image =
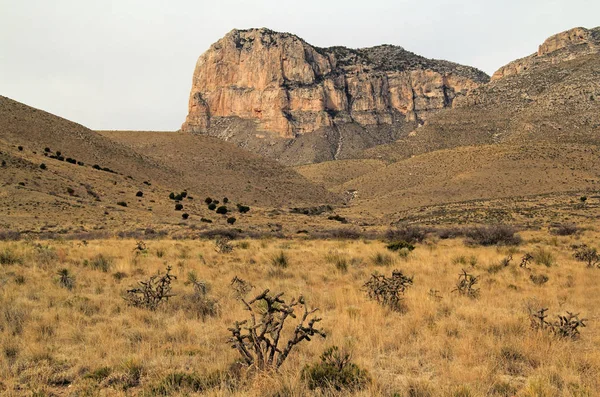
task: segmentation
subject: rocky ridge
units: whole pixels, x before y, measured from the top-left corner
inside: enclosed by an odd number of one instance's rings
[[[454,99],[487,82],[490,77],[477,69],[445,61],[431,60],[417,55],[397,46],[386,45],[361,49],[351,49],[343,47],[317,48],[292,34],[275,32],[264,29],[233,30],[199,57],[194,74],[187,119],[182,127],[182,131],[208,133],[224,138],[224,128],[214,128],[222,123],[218,118],[235,118],[254,121],[256,128],[254,139],[273,138],[295,139],[302,135],[324,129],[335,135],[340,126],[351,124],[368,129],[383,126],[397,126],[399,130],[412,130],[442,108],[451,107]],[[395,139],[394,133],[382,140],[361,138],[357,146],[363,148]],[[331,158],[338,158],[342,150],[339,136],[331,149]],[[253,146],[252,142],[245,142],[242,146]],[[377,131],[365,135],[382,135]],[[226,137],[235,141],[236,137]]]

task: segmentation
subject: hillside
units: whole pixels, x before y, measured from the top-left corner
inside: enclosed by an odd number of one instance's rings
[[[177,226],[182,222],[181,215],[187,211],[192,217],[184,226],[198,225],[201,217],[212,218],[220,228],[226,222],[207,209],[203,201],[206,196],[231,198],[232,204],[239,203],[253,206],[260,213],[259,208],[311,205],[338,202],[338,197],[312,184],[295,172],[276,163],[246,152],[230,144],[209,137],[197,137],[175,133],[106,133],[111,139],[78,124],[0,96],[0,159],[2,163],[0,177],[0,219],[0,229],[41,232],[70,232],[106,230],[114,231]],[[197,200],[185,199],[184,212],[174,211],[174,201],[168,199],[169,192],[182,192],[185,188]],[[136,145],[118,138],[121,134],[138,139],[146,145]]]

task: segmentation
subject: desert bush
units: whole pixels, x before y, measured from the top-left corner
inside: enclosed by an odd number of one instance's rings
[[[233,225],[236,221],[237,219],[234,217],[231,217],[227,218],[227,223],[231,225]]]
[[[228,329],[232,335],[228,342],[237,350],[246,364],[259,369],[276,369],[281,366],[296,345],[304,341],[310,341],[313,336],[318,335],[324,338],[326,334],[315,326],[322,319],[315,317],[310,318],[318,309],[309,310],[302,296],[287,303],[282,299],[283,293],[271,296],[268,289],[247,302],[241,299],[250,314],[250,319],[239,322],[235,322],[234,326]],[[304,311],[289,340],[280,347],[281,335],[286,323],[289,318],[296,318],[295,311],[298,306],[303,307]]]
[[[559,236],[567,236],[574,235],[580,232],[580,229],[574,224],[559,224],[552,226],[549,230],[551,234]]]
[[[527,268],[529,264],[533,261],[534,258],[532,254],[528,253],[527,253],[525,254],[524,254],[519,265],[519,267],[523,268]]]
[[[1,251],[0,252],[0,265],[11,265],[20,264],[23,262],[22,257],[17,254],[10,247],[6,247]]]
[[[227,214],[228,212],[228,210],[226,206],[220,206],[216,209],[216,213],[219,214]]]
[[[391,229],[386,232],[386,238],[390,241],[404,241],[411,244],[419,243],[423,241],[427,236],[428,230],[422,227],[409,225],[393,229]]]
[[[478,283],[479,279],[478,277],[468,273],[464,270],[463,270],[458,279],[455,289],[453,290],[461,295],[474,299],[479,297],[480,290],[474,286]]]
[[[250,211],[250,207],[245,205],[237,204],[238,211],[241,213],[246,213]]]
[[[230,285],[237,299],[242,299],[254,288],[252,284],[236,276],[231,280]]]
[[[376,253],[371,259],[372,263],[376,266],[391,266],[394,262],[394,258],[389,255],[385,253]]]
[[[120,202],[115,203],[120,206],[127,207],[127,203],[123,201],[118,201]]]
[[[58,274],[58,284],[62,287],[71,290],[74,288],[75,284],[75,278],[68,269],[64,268],[60,270],[59,270],[57,274]]]
[[[182,219],[187,220],[189,218],[189,214],[187,213],[183,213],[182,215]]]
[[[47,167],[45,163],[41,163],[39,167],[40,169],[45,170],[47,169]]]
[[[5,230],[0,230],[0,241],[17,241],[21,239],[21,233],[17,231]]]
[[[549,281],[549,277],[547,275],[541,274],[531,274],[529,277],[532,282],[536,285],[542,285]]]
[[[138,282],[139,287],[128,289],[123,297],[128,304],[132,306],[148,309],[153,311],[157,309],[162,303],[167,302],[170,297],[174,296],[171,292],[172,287],[171,286],[172,280],[176,279],[176,276],[170,274],[172,267],[168,266],[166,272],[163,276],[159,273],[150,277],[148,280]]]
[[[226,385],[229,390],[233,389],[238,380],[235,372],[218,370],[203,375],[199,375],[194,373],[174,372],[167,375],[157,384],[150,387],[147,395],[156,396],[170,396],[175,394],[188,395],[192,393],[193,395],[205,393],[212,389],[216,388],[222,385]]]
[[[139,191],[136,193],[136,197],[143,197],[144,193],[141,191]]]
[[[212,201],[212,198],[208,197],[204,200],[207,205],[211,203],[212,203],[213,199]]]
[[[555,260],[553,255],[550,251],[545,249],[541,247],[537,247],[534,251],[532,255],[533,256],[533,260],[536,264],[543,265],[547,267],[550,267],[554,264]]]
[[[334,220],[339,222],[343,224],[347,224],[348,222],[349,221],[345,218],[341,216],[336,214],[328,217],[328,220]]]
[[[217,207],[218,206],[214,203],[210,203],[208,206],[208,209],[212,211],[214,211]]]
[[[578,339],[580,333],[579,329],[585,327],[585,323],[586,319],[580,319],[578,314],[575,314],[567,311],[565,315],[558,315],[556,320],[553,323],[547,320],[548,316],[546,313],[549,308],[542,308],[538,309],[528,308],[531,328],[537,330],[545,330],[560,338]]]
[[[587,245],[581,245],[576,251],[574,255],[575,258],[580,261],[585,262],[588,268],[596,267],[600,267],[600,256],[595,248],[588,247]]]
[[[413,251],[416,247],[412,244],[407,242],[407,241],[402,240],[400,241],[392,242],[386,246],[387,249],[393,251],[397,251],[404,250]]]
[[[225,236],[219,236],[215,241],[215,247],[216,251],[220,253],[225,254],[229,253],[233,251],[233,247],[230,243],[230,238],[229,238]]]
[[[276,267],[281,268],[287,268],[289,265],[289,259],[285,252],[281,251],[279,253],[271,258],[271,264]]]
[[[405,276],[400,270],[394,270],[390,278],[376,273],[372,274],[370,279],[365,283],[363,287],[366,291],[368,296],[380,304],[389,308],[394,311],[404,311],[403,298],[404,293],[413,283],[413,277]]]
[[[183,205],[179,203],[178,202],[175,206],[175,211],[181,211],[183,209]]]
[[[467,238],[466,243],[470,245],[481,245],[485,246],[498,245],[519,245],[522,241],[521,237],[518,235],[513,227],[506,225],[491,225],[489,226],[484,226],[474,227],[466,231],[466,236]]]
[[[107,256],[103,254],[98,254],[88,261],[84,259],[84,265],[89,265],[89,267],[95,270],[100,270],[103,272],[108,272],[111,268],[114,262],[114,258]]]
[[[305,367],[302,372],[302,378],[306,380],[310,389],[313,390],[319,388],[326,389],[331,388],[337,391],[347,390],[350,391],[362,389],[370,382],[370,378],[366,370],[362,369],[351,361],[351,356],[349,353],[342,351],[336,346],[332,346],[323,352],[320,358],[320,362]]]
[[[187,313],[191,313],[198,319],[204,320],[208,317],[213,317],[219,315],[219,308],[218,301],[209,296],[209,285],[205,282],[199,280],[194,272],[189,272],[187,278],[187,283],[192,285],[194,291],[190,294],[186,294],[182,296],[182,307]]]
[[[330,253],[326,255],[325,260],[329,263],[334,264],[337,270],[341,271],[342,273],[346,273],[348,269],[348,261],[347,257],[337,252],[330,252]]]
[[[462,228],[456,227],[448,227],[444,228],[438,228],[434,230],[435,235],[439,237],[441,239],[451,239],[464,236],[465,232],[466,231]]]

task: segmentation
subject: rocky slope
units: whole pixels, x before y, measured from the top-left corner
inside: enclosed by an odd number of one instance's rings
[[[521,73],[533,68],[536,68],[548,63],[553,64],[577,58],[586,55],[600,52],[600,27],[589,29],[578,27],[559,33],[548,38],[544,43],[540,45],[537,53],[514,61],[496,71],[492,77],[492,80],[497,80],[507,76]]]
[[[187,119],[182,127],[182,131],[206,133],[236,142],[241,146],[287,163],[305,163],[350,157],[362,149],[394,140],[423,123],[439,110],[452,106],[454,100],[490,80],[486,74],[476,69],[445,61],[426,59],[396,46],[387,45],[355,50],[342,47],[320,48],[314,47],[293,34],[273,32],[267,29],[232,30],[199,58],[194,74]]]

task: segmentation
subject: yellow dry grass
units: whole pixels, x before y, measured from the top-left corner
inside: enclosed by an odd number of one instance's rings
[[[235,275],[255,286],[249,296],[268,288],[289,298],[303,294],[310,307],[318,307],[327,338],[300,343],[278,372],[247,377],[237,387],[215,386],[205,394],[217,396],[302,396],[317,393],[309,390],[300,375],[303,366],[317,361],[324,349],[335,344],[352,352],[353,361],[369,372],[373,381],[367,388],[354,394],[364,396],[592,396],[600,389],[600,334],[597,320],[600,315],[600,269],[590,269],[573,259],[570,244],[593,243],[598,234],[589,230],[580,237],[555,237],[539,232],[524,232],[525,243],[516,248],[466,247],[461,240],[429,240],[406,257],[387,251],[380,241],[288,240],[249,240],[235,243],[232,254],[218,254],[212,241],[148,241],[148,253],[137,255],[134,240],[25,242],[0,242],[0,392],[3,396],[40,395],[153,395],[165,377],[175,372],[194,374],[201,378],[218,370],[226,370],[239,356],[227,343],[228,327],[247,316],[229,284]],[[121,296],[126,289],[169,265],[173,267],[175,297],[155,312],[128,306]],[[394,268],[414,277],[414,285],[405,295],[406,313],[395,313],[369,300],[361,287],[374,271],[389,275]],[[578,340],[564,340],[530,329],[526,305],[548,307],[553,315],[573,310],[590,321]],[[185,282],[190,271],[210,285],[209,295],[217,299],[221,315],[201,320],[181,302],[193,289]],[[480,299],[468,299],[452,291],[462,268],[480,277]],[[521,255],[542,249],[555,260],[551,267],[533,263],[528,271],[517,266]],[[58,285],[56,272],[65,267],[75,276],[75,286],[71,291]],[[106,273],[89,265],[100,254],[109,259],[111,267]],[[289,261],[288,268],[276,268],[271,260],[282,251]],[[379,267],[373,260],[376,254],[392,255],[393,264]],[[540,286],[530,282],[530,274],[546,274],[550,280]],[[507,267],[492,267],[511,252],[515,260]],[[191,389],[165,389],[169,395],[191,395]],[[336,262],[345,259],[349,269],[345,273],[336,267]],[[118,271],[126,274],[119,280],[114,276]]]

